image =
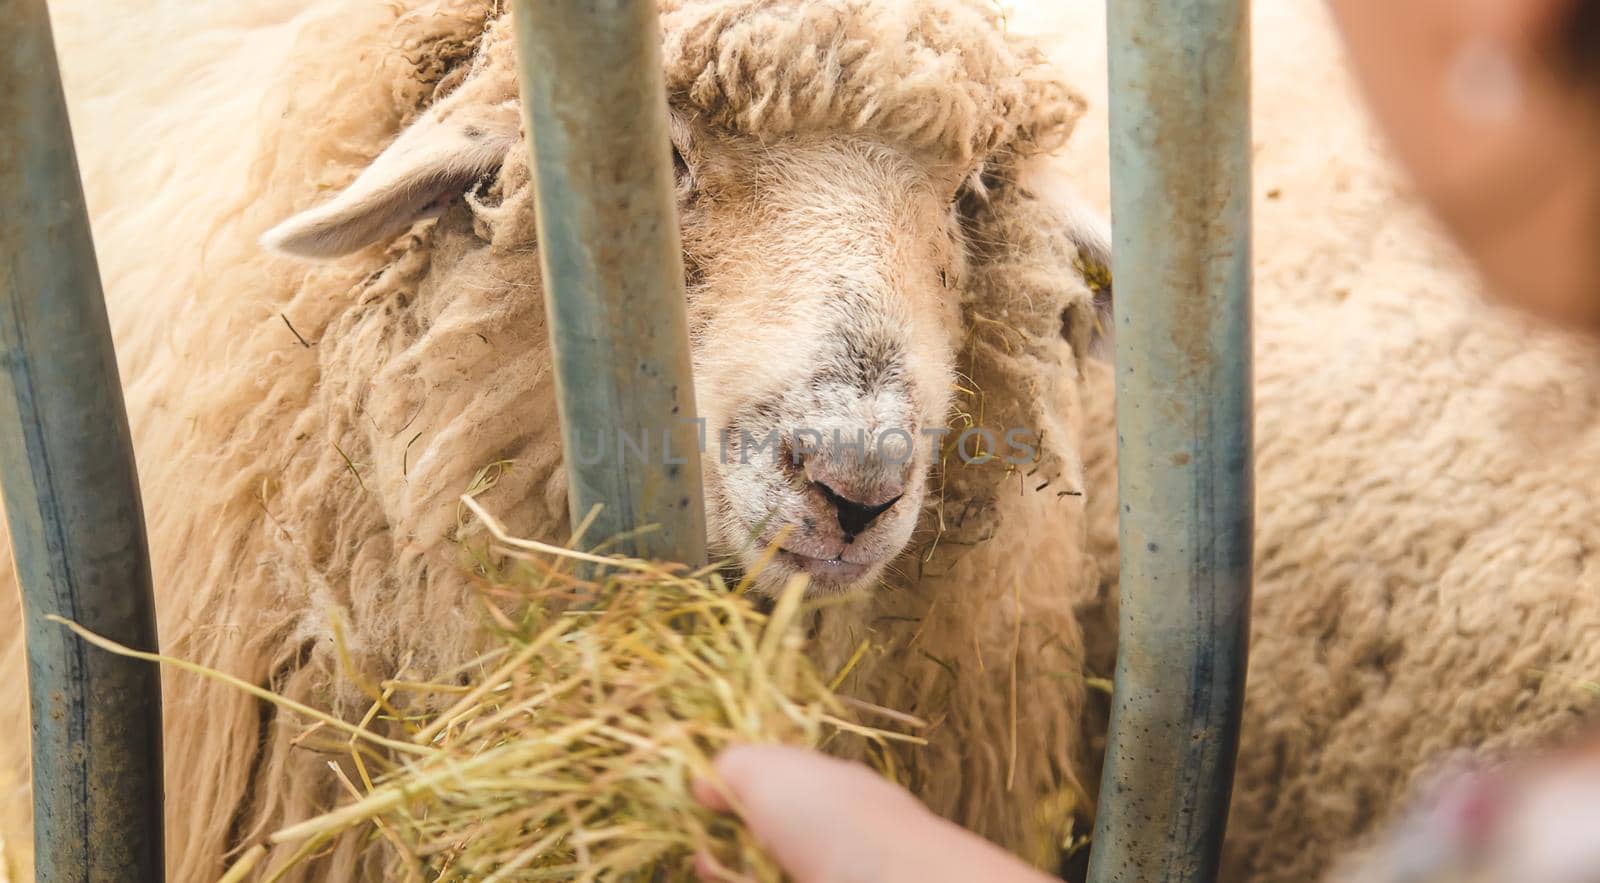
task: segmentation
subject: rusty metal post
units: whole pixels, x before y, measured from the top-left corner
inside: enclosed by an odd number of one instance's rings
[[[160,681],[157,666],[94,649],[44,617],[54,613],[128,646],[154,651],[156,632],[145,532],[130,435],[44,0],[0,0],[0,481],[25,616],[31,720],[36,880],[40,883],[160,881],[163,875]]]
[[[519,0],[514,5],[525,121],[533,145],[539,244],[550,324],[572,516],[578,522],[597,503],[604,507],[586,538],[598,541],[646,526],[655,529],[630,538],[618,551],[697,564],[705,560],[703,493],[685,306],[681,245],[677,223],[657,14],[653,0]]]
[[[1112,181],[1121,555],[1121,619],[1110,736],[1089,877],[1094,883],[1215,880],[1229,805],[1245,679],[1252,572],[1253,486],[1249,72],[1249,0],[1109,0]]]

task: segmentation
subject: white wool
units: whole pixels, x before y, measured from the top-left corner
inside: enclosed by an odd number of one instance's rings
[[[304,265],[267,254],[256,242],[264,230],[345,188],[433,98],[458,86],[489,9],[485,2],[204,4],[95,1],[57,4],[57,26],[146,502],[163,649],[303,700],[355,715],[367,702],[341,673],[332,623],[342,621],[352,663],[367,676],[440,672],[482,647],[481,619],[455,555],[456,499],[485,464],[506,457],[517,463],[482,500],[515,530],[561,541],[567,518],[542,313],[529,231],[525,161],[514,151],[487,198],[343,260]],[[839,665],[865,639],[879,650],[845,682],[847,692],[935,718],[929,750],[901,760],[904,773],[933,808],[1011,846],[1048,858],[1035,805],[1066,792],[1080,814],[1082,649],[1072,605],[1099,582],[1086,550],[1080,433],[1086,422],[1078,355],[1088,340],[1089,291],[1075,270],[1077,218],[1003,181],[973,204],[980,242],[944,312],[974,329],[960,344],[959,371],[976,386],[989,423],[1044,428],[1039,492],[997,472],[947,470],[892,584],[818,624],[823,661]],[[1080,107],[1070,89],[1038,76],[1026,53],[963,23],[986,21],[981,3],[925,0],[829,23],[870,32],[948,2],[960,15],[929,17],[916,57],[933,67],[901,82],[872,55],[850,82],[917,104],[865,112],[856,93],[835,95],[838,108],[854,109],[851,145],[877,138],[902,145],[893,162],[931,168],[996,147],[996,174],[1022,174],[1017,155],[1060,139]],[[169,880],[214,880],[231,853],[342,798],[320,755],[294,746],[301,725],[230,689],[169,672],[165,677]],[[690,78],[697,107],[727,101],[729,125],[814,137],[832,124],[821,104],[797,113],[738,112],[738,101],[792,94],[728,67],[724,78]],[[9,779],[0,819],[8,845],[26,841],[23,721],[13,719],[0,768]],[[382,859],[352,836],[303,873],[343,880],[373,871]],[[21,671],[20,641],[4,636],[0,663]],[[694,22],[706,4],[683,3],[680,21]],[[18,708],[21,685],[12,677],[2,688]]]
[[[1600,503],[1600,348],[1487,303],[1465,263],[1407,191],[1349,78],[1327,11],[1318,0],[1276,0],[1254,3],[1257,560],[1252,649],[1241,750],[1222,880],[1313,881],[1393,816],[1410,784],[1442,753],[1528,747],[1564,737],[1600,716],[1600,696],[1591,689],[1600,665],[1600,575],[1593,556]],[[1094,200],[1106,194],[1104,3],[1072,0],[1051,11],[1052,55],[1091,106],[1068,150],[1074,181]],[[1112,512],[1096,506],[1090,530],[1106,573],[1115,573]],[[1091,667],[1109,665],[1109,642],[1091,642]],[[1107,631],[1105,612],[1096,610],[1085,632]],[[1110,464],[1089,463],[1090,476],[1109,482]]]

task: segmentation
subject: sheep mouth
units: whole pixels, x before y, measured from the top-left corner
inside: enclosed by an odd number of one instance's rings
[[[840,557],[828,558],[819,558],[780,548],[777,552],[777,560],[793,569],[806,573],[817,583],[829,585],[849,585],[859,582],[870,574],[876,563],[861,563],[847,561]]]

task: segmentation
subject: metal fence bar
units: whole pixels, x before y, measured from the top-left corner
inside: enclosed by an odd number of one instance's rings
[[[525,120],[533,144],[538,200],[538,236],[555,363],[571,511],[576,522],[602,503],[601,515],[585,537],[594,542],[648,525],[655,528],[624,543],[618,551],[697,564],[705,560],[705,535],[699,443],[691,375],[680,240],[677,223],[657,14],[653,0],[519,0],[514,4]]]
[[[43,616],[56,613],[119,642],[141,649],[156,649],[156,632],[145,531],[128,426],[44,0],[0,0],[0,480],[25,615],[31,714],[36,880],[42,883],[84,881],[160,881],[163,874],[160,680],[156,665],[118,657],[90,646]]]
[[[1113,220],[1122,567],[1119,648],[1109,745],[1091,861],[1092,881],[1209,881],[1215,879],[1231,791],[1247,657],[1253,523],[1249,68],[1249,0],[1109,0]]]

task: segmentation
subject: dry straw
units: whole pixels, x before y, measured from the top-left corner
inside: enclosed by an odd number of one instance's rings
[[[857,723],[863,711],[904,730],[918,725],[912,718],[838,698],[804,654],[803,622],[810,616],[802,579],[791,582],[769,610],[745,593],[749,580],[730,587],[714,572],[633,560],[607,559],[509,536],[473,499],[462,503],[487,529],[494,541],[478,561],[498,638],[492,651],[435,683],[393,679],[363,686],[374,700],[364,718],[352,723],[187,662],[129,651],[73,626],[84,638],[103,647],[218,678],[306,718],[312,730],[340,735],[348,763],[328,766],[352,797],[346,805],[270,835],[274,843],[294,845],[300,862],[352,830],[387,841],[395,857],[394,879],[436,881],[689,879],[694,858],[725,879],[777,881],[782,875],[733,817],[708,812],[690,796],[691,781],[715,781],[710,761],[725,745],[773,742],[817,748],[833,738],[918,741],[916,737]],[[244,880],[265,854],[260,848],[245,854],[223,880]]]

